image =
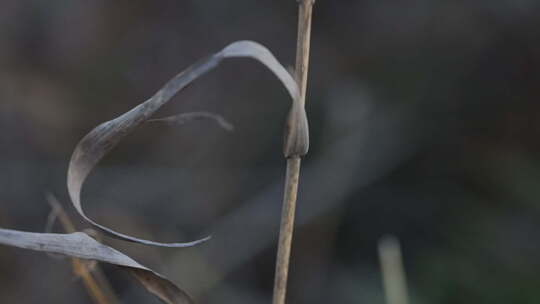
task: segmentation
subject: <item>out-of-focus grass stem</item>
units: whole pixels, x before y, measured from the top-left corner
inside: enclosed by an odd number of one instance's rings
[[[384,291],[387,304],[409,304],[405,273],[403,265],[402,256],[400,246],[398,239],[392,236],[387,236],[380,239],[378,245],[378,250],[382,273]]]

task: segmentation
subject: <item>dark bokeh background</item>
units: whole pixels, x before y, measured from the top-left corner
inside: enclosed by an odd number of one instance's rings
[[[293,245],[289,291],[290,303],[384,303],[376,241],[385,234],[394,234],[401,240],[412,303],[537,303],[540,299],[540,187],[539,124],[540,70],[540,2],[532,0],[436,0],[392,1],[370,0],[318,1],[315,6],[307,107],[311,125],[312,146],[302,170],[295,241]],[[0,5],[0,227],[42,232],[49,209],[43,194],[49,190],[59,197],[81,229],[86,227],[73,212],[66,194],[65,178],[69,157],[79,139],[97,124],[121,114],[152,95],[167,80],[193,62],[235,40],[250,39],[264,43],[285,66],[294,64],[297,8],[295,1],[85,1],[1,0]],[[82,196],[88,212],[99,222],[123,232],[160,241],[186,241],[212,233],[212,241],[190,249],[157,249],[105,239],[108,243],[169,276],[196,297],[198,303],[270,303],[285,161],[281,154],[282,128],[288,105],[287,93],[266,69],[249,60],[230,60],[179,94],[158,116],[203,110],[220,113],[236,125],[236,132],[228,133],[205,121],[180,127],[148,126],[137,131],[112,152],[89,178]],[[1,246],[0,251],[0,303],[92,303],[79,280],[73,277],[69,263],[38,253]],[[125,274],[107,265],[103,268],[123,303],[158,303]]]

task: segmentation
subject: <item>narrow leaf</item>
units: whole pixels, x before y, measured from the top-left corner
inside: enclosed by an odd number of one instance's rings
[[[207,112],[189,112],[167,117],[155,119],[151,119],[147,120],[147,123],[160,122],[165,123],[169,125],[180,125],[196,120],[209,119],[213,120],[222,128],[229,132],[234,130],[234,126],[224,118],[221,116],[213,113]]]
[[[307,152],[309,143],[308,128],[306,116],[304,109],[299,102],[299,91],[296,83],[287,71],[264,46],[252,41],[238,41],[227,46],[221,51],[194,64],[176,76],[164,85],[155,95],[119,117],[101,124],[94,129],[79,142],[74,151],[69,165],[67,182],[69,194],[74,207],[83,218],[95,227],[116,238],[128,241],[150,245],[169,247],[183,247],[192,246],[209,239],[205,238],[197,241],[185,243],[163,243],[144,240],[117,232],[93,221],[83,211],[80,198],[82,187],[87,177],[101,159],[127,135],[140,125],[146,121],[161,107],[170,101],[173,96],[199,77],[214,68],[225,58],[246,57],[255,59],[270,69],[286,88],[293,101],[287,125],[287,135],[284,150],[286,156],[302,156]]]
[[[115,265],[131,273],[134,277],[138,279],[147,290],[157,296],[164,302],[170,304],[182,304],[193,303],[190,297],[173,283],[165,277],[138,263],[126,255],[112,248],[98,242],[86,234],[81,232],[66,234],[25,232],[21,231],[0,228],[0,244],[38,251],[66,255],[66,256],[99,261]]]

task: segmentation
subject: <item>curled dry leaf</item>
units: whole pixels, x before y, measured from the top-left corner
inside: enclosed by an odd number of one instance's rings
[[[69,165],[67,185],[71,200],[78,213],[89,223],[111,236],[124,240],[143,244],[167,247],[184,247],[191,246],[206,240],[207,238],[192,242],[184,243],[163,243],[144,240],[117,232],[93,221],[83,211],[80,199],[82,186],[87,177],[101,159],[128,134],[151,117],[158,109],[171,100],[173,96],[197,78],[214,68],[225,58],[246,57],[255,59],[267,67],[283,84],[292,98],[292,105],[287,124],[287,134],[284,149],[285,157],[301,156],[307,153],[309,142],[307,118],[303,107],[299,101],[299,92],[296,82],[286,70],[264,46],[252,41],[238,41],[229,45],[219,52],[204,59],[192,65],[165,84],[155,95],[119,117],[101,124],[94,129],[79,142],[74,151]]]
[[[134,277],[138,279],[145,288],[166,303],[171,304],[184,304],[193,303],[189,295],[165,277],[138,263],[126,255],[112,248],[98,242],[84,233],[78,232],[67,234],[45,233],[40,233],[26,232],[0,228],[0,244],[49,253],[60,254],[72,257],[103,262],[115,265],[131,273]]]

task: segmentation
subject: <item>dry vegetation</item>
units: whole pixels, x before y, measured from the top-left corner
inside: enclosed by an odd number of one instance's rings
[[[203,118],[215,120],[219,125],[230,131],[232,125],[219,115],[205,112],[186,113],[164,118],[152,119],[153,114],[169,102],[179,92],[201,76],[218,66],[226,58],[252,58],[264,65],[279,79],[291,97],[292,102],[286,124],[286,131],[283,150],[287,161],[287,175],[285,189],[283,221],[279,244],[274,304],[284,303],[288,265],[291,243],[300,166],[300,158],[308,152],[309,136],[307,119],[304,107],[305,99],[309,45],[309,34],[311,18],[311,1],[303,1],[300,6],[299,37],[296,81],[264,46],[252,41],[240,41],[232,43],[213,55],[199,61],[181,72],[167,83],[149,99],[116,118],[101,124],[88,133],[76,146],[69,164],[67,175],[67,187],[73,206],[81,217],[94,228],[111,237],[126,241],[157,247],[190,247],[208,241],[210,236],[195,241],[178,243],[166,243],[142,239],[115,231],[89,218],[83,210],[81,202],[81,192],[85,180],[101,159],[117,145],[124,138],[146,122],[181,124],[191,120]],[[78,233],[58,202],[51,196],[49,200],[53,208],[53,216],[59,215],[67,234],[26,232],[0,228],[0,244],[72,257],[74,272],[83,279],[88,291],[96,302],[101,304],[116,302],[114,295],[103,278],[99,284],[87,266],[81,259],[103,262],[115,265],[129,272],[150,292],[166,303],[193,303],[189,295],[164,276],[140,264],[121,252],[103,244],[82,231]],[[308,10],[308,15],[302,16]]]

